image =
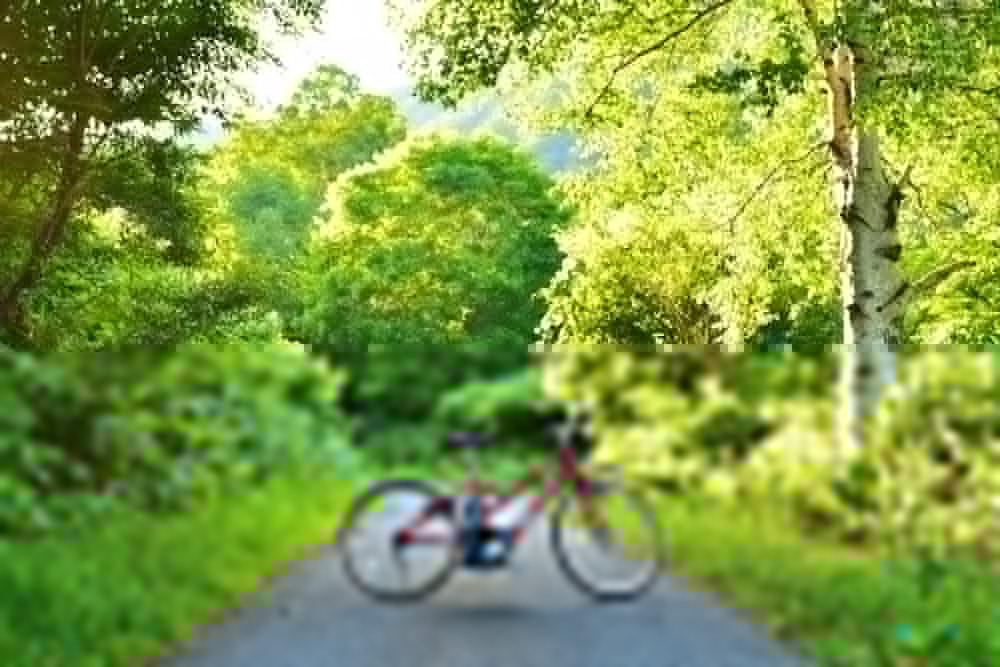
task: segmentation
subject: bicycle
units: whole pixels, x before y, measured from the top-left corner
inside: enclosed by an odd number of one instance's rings
[[[581,454],[593,446],[579,418],[570,418],[557,432],[558,456],[556,465],[534,470],[515,483],[512,492],[502,496],[495,485],[481,481],[476,453],[495,439],[480,433],[452,433],[447,440],[447,447],[465,451],[472,461],[472,474],[464,484],[464,493],[457,495],[440,494],[433,484],[418,479],[396,479],[378,483],[353,501],[336,539],[346,576],[360,591],[380,602],[401,603],[421,601],[441,589],[460,567],[481,571],[507,567],[532,525],[556,502],[549,533],[550,546],[561,571],[580,591],[600,602],[636,600],[654,586],[664,562],[662,539],[655,512],[644,495],[620,480],[587,474],[581,465]],[[396,508],[396,513],[414,515],[392,529],[387,526],[393,510],[376,518],[375,528],[383,531],[375,546],[386,548],[400,588],[389,588],[385,576],[367,577],[374,553],[371,546],[352,552],[352,540],[363,534],[363,522],[397,496],[411,494],[417,498]],[[591,572],[582,565],[573,538],[592,537],[602,552],[614,552],[619,564],[638,569],[632,577],[616,585]],[[510,528],[501,528],[490,521],[517,500],[528,501],[528,511]],[[629,534],[616,545],[613,525],[624,519],[639,520],[631,525]],[[607,507],[614,499],[626,502],[626,510]],[[425,576],[418,578],[413,575],[417,565],[427,565]],[[543,487],[540,495],[525,494],[536,483]],[[422,562],[411,558],[419,549]]]

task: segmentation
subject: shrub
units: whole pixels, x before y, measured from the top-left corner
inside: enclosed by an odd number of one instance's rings
[[[182,508],[234,485],[258,483],[287,466],[308,463],[337,465],[344,462],[346,425],[336,405],[345,376],[293,346],[278,345],[186,346],[169,355],[146,352],[114,355],[66,356],[40,361],[7,351],[0,358],[14,370],[0,384],[4,426],[0,441],[5,473],[0,474],[0,483],[13,492],[0,495],[0,530],[41,530],[117,500],[156,510]]]
[[[57,365],[47,363],[0,346],[0,531],[11,526],[40,529],[49,527],[53,521],[50,509],[42,500],[60,492],[81,489],[93,484],[93,472],[83,452],[74,446],[79,434],[86,431],[88,418],[85,386],[78,376]]]
[[[563,416],[564,408],[557,402],[546,398],[543,387],[541,368],[530,367],[492,381],[473,382],[446,393],[437,404],[434,415],[435,421],[448,430],[480,431],[496,435],[502,444],[526,446],[535,449],[544,448],[552,443],[545,427]]]
[[[669,485],[681,487],[703,483],[722,468],[743,461],[774,427],[758,408],[765,393],[753,387],[746,377],[760,371],[749,356],[714,346],[672,346],[668,349],[620,348],[605,346],[597,348],[575,348],[563,353],[550,369],[547,379],[550,396],[592,405],[595,431],[601,443],[598,461],[615,464]]]
[[[467,383],[501,376],[527,363],[528,349],[498,350],[485,343],[471,343],[433,346],[419,345],[371,345],[362,349],[334,350],[335,358],[350,371],[350,381],[345,390],[345,406],[349,412],[365,414],[369,418],[391,421],[420,421],[430,417],[443,394]]]
[[[901,381],[888,391],[871,431],[869,445],[848,471],[849,475],[842,483],[844,501],[860,516],[869,530],[939,554],[945,548],[973,545],[995,549],[1000,546],[1000,416],[996,409],[1000,395],[997,355],[954,347],[926,351],[905,365]]]

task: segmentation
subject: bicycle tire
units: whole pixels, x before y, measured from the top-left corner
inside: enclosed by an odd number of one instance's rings
[[[457,542],[450,548],[448,557],[440,571],[422,585],[410,590],[393,592],[376,587],[366,580],[359,572],[352,553],[347,547],[350,536],[371,504],[383,496],[400,491],[410,491],[433,499],[441,496],[431,484],[418,480],[400,479],[381,482],[373,486],[353,501],[337,534],[335,545],[341,556],[343,570],[348,579],[356,588],[369,597],[379,602],[397,604],[415,603],[423,600],[440,590],[452,578],[460,563],[460,555]],[[454,516],[442,515],[457,536],[457,529]]]
[[[572,528],[567,525],[567,516],[579,500],[579,496],[564,497],[554,513],[550,533],[550,545],[560,570],[577,589],[596,601],[604,603],[627,602],[635,600],[650,592],[659,579],[660,573],[665,565],[664,542],[655,510],[644,494],[628,486],[616,484],[607,484],[606,488],[616,491],[628,498],[629,502],[637,509],[643,520],[643,524],[652,534],[653,552],[651,556],[653,566],[649,574],[638,584],[630,588],[612,590],[604,588],[576,566],[567,549],[566,535]]]

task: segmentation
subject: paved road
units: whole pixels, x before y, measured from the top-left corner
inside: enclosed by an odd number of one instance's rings
[[[491,574],[460,574],[440,593],[424,605],[400,608],[375,606],[350,588],[331,549],[295,567],[292,573],[223,625],[205,630],[193,646],[183,647],[179,656],[163,662],[161,667],[792,667],[802,664],[784,649],[768,641],[760,630],[670,578],[661,581],[653,593],[638,603],[621,606],[599,606],[580,596],[560,575],[540,535],[523,546],[514,571]]]

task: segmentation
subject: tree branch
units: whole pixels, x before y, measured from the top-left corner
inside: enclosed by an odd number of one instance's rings
[[[897,312],[904,312],[914,301],[927,295],[953,274],[961,270],[974,267],[975,263],[968,260],[960,260],[948,264],[931,271],[912,284],[905,282],[896,290],[889,300],[878,308],[881,313],[894,307]]]
[[[912,300],[931,292],[947,279],[957,272],[966,269],[976,266],[975,262],[968,260],[960,260],[948,264],[933,270],[928,273],[915,282],[910,289],[910,294],[908,298]]]
[[[817,10],[815,0],[798,0],[803,11],[807,25],[815,40],[818,56],[822,58],[828,49],[828,45],[823,44],[822,33]]]
[[[671,42],[696,26],[711,15],[733,2],[735,0],[716,0],[714,3],[696,12],[690,20],[678,28],[672,31],[654,43],[624,58],[614,68],[607,82],[588,107],[584,115],[587,119],[592,118],[594,110],[599,103],[608,95],[620,74],[640,60],[664,48]]]
[[[1000,98],[1000,85],[989,87],[974,86],[974,85],[959,84],[956,87],[959,91],[977,94],[989,97]]]
[[[800,156],[786,159],[778,163],[754,189],[751,193],[741,204],[736,211],[727,221],[727,225],[731,234],[734,233],[734,224],[743,214],[749,206],[774,179],[782,170],[791,165],[803,162],[819,150],[827,146],[827,142],[821,142],[812,146],[807,152]]]

